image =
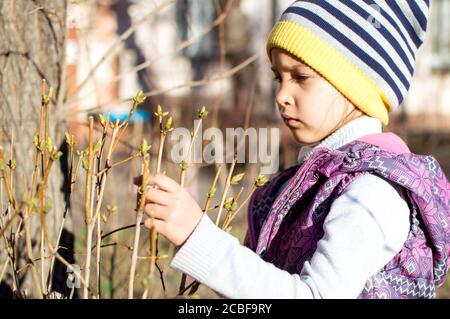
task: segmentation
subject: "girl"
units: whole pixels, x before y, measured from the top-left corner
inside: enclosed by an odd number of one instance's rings
[[[388,124],[388,113],[400,104],[408,90],[413,72],[415,54],[422,42],[426,29],[429,2],[424,0],[408,1],[321,1],[295,1],[284,13],[268,37],[267,50],[275,77],[279,84],[276,101],[283,120],[302,147],[296,165],[283,172],[255,193],[249,205],[248,214],[249,229],[243,246],[232,236],[216,227],[190,195],[173,180],[163,175],[151,176],[150,182],[160,188],[148,190],[146,212],[155,219],[153,224],[149,218],[144,225],[149,228],[153,227],[179,248],[170,265],[184,272],[227,298],[435,298],[435,287],[443,283],[448,270],[450,225],[449,202],[450,187],[447,179],[434,157],[411,154],[405,143],[395,134],[382,132],[382,125]]]

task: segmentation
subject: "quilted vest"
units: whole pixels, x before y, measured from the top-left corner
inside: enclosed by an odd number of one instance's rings
[[[257,253],[265,260],[291,273],[300,273],[305,261],[309,261],[315,252],[318,242],[324,235],[323,224],[332,203],[352,181],[363,174],[374,174],[383,178],[401,191],[410,208],[411,227],[407,239],[400,251],[388,263],[368,280],[358,298],[435,298],[435,288],[443,283],[448,270],[448,259],[450,252],[450,184],[435,157],[414,154],[410,153],[403,141],[393,133],[369,134],[336,150],[320,147],[316,148],[307,161],[301,165],[296,165],[284,171],[254,193],[249,203],[248,216],[248,231],[244,244]],[[278,192],[286,181],[287,185],[278,196]]]

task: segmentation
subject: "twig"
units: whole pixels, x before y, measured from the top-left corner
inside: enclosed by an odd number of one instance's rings
[[[10,150],[10,159],[9,163],[10,177],[10,182],[11,188],[13,191],[14,187],[14,164],[13,156],[14,142],[14,132],[12,128],[11,127],[11,131]],[[9,214],[9,209],[8,212]]]
[[[34,259],[33,254],[33,250],[31,242],[31,238],[29,232],[29,226],[27,222],[27,216],[25,216],[24,219],[25,241],[26,239],[27,256],[29,261],[31,265],[30,264],[34,284],[38,292],[38,295],[42,298],[44,297],[41,288],[39,281],[39,278],[33,261]]]
[[[86,238],[86,250],[85,271],[85,275],[84,279],[87,284],[89,284],[90,275],[90,271],[91,253],[90,248],[92,245],[92,236],[91,225],[92,221],[91,202],[91,197],[93,170],[94,153],[93,146],[93,118],[91,115],[89,118],[89,138],[88,159],[88,163],[86,180],[85,207]],[[88,299],[89,295],[88,286],[84,286],[83,295],[84,299]]]
[[[11,217],[6,223],[3,227],[0,227],[0,236],[2,236],[12,224],[16,217],[20,215],[21,213],[21,211],[15,211],[13,215]]]
[[[233,209],[234,205],[236,205],[241,196],[244,189],[244,187],[241,187],[241,188],[237,194],[233,199],[229,209],[225,217],[225,219],[223,223],[221,228],[224,230],[226,230],[228,226],[231,221],[232,216],[234,216],[233,213]]]
[[[46,103],[45,96],[46,92],[45,91],[45,80],[42,80],[42,94],[41,92],[42,99],[40,111],[39,116],[39,126],[37,135],[35,138],[35,145],[36,149],[34,163],[33,176],[30,193],[30,198],[33,198],[35,191],[37,183],[38,173],[40,154],[41,153],[39,148],[41,147],[42,138],[42,134],[44,119],[45,101]]]
[[[135,158],[140,156],[140,152],[136,152],[127,158],[119,161],[115,163],[111,164],[105,165],[106,167],[99,171],[99,172],[95,175],[100,176],[104,174],[111,169],[115,167],[125,163]]]
[[[97,228],[96,239],[97,243],[96,258],[96,290],[96,299],[100,299],[101,297],[101,284],[100,279],[101,281],[100,267],[101,247],[101,228],[100,215],[97,215]]]
[[[58,233],[55,245],[54,246],[59,248],[59,244],[61,239],[65,224],[67,211],[70,204],[71,196],[73,190],[73,186],[75,181],[72,183],[74,171],[73,172],[74,156],[74,149],[76,142],[73,135],[71,135],[70,140],[66,141],[69,146],[69,171],[68,178],[69,182],[68,189],[68,193],[66,199],[66,206],[61,223]],[[56,258],[54,254],[51,261],[49,272],[47,280],[48,289],[47,290],[51,293],[52,286],[52,282],[51,278],[53,271]],[[80,163],[80,157],[78,161]]]
[[[113,167],[109,163],[111,159],[112,155],[112,150],[113,144],[116,138],[119,128],[116,121],[116,125],[114,127],[112,136],[109,149],[107,155],[105,164],[105,168],[102,171],[105,173],[100,174],[100,172],[96,174],[97,178],[102,177],[100,186],[99,193],[96,203],[96,210],[95,210],[93,219],[96,220],[99,215],[102,201],[103,200],[104,192],[106,184],[107,172]]]
[[[11,266],[13,279],[13,290],[15,291],[19,291],[19,295],[21,295],[21,293],[18,289],[19,285],[19,282],[17,277],[17,273],[15,267],[14,253],[12,250],[6,237],[3,233],[2,236],[7,254],[7,258],[6,262],[9,262]],[[2,282],[1,278],[0,277],[0,282]]]
[[[6,271],[9,260],[10,259],[6,259],[4,264],[0,273],[0,282],[3,282],[3,277]]]
[[[47,231],[46,224],[46,215],[45,198],[44,194],[46,189],[51,168],[54,162],[53,153],[50,157],[49,153],[49,159],[46,166],[44,170],[44,174],[42,182],[39,185],[38,191],[38,195],[40,206],[39,212],[41,225],[40,236],[40,249],[41,261],[40,259],[41,267],[41,282],[43,294],[46,295],[48,294],[47,290],[47,286],[45,284],[45,278],[44,274],[45,270],[45,262],[44,258],[45,252],[45,241],[48,244],[50,249],[52,249],[52,245]]]
[[[219,166],[217,170],[212,184],[208,193],[207,199],[203,211],[206,212],[210,209],[209,208],[211,201],[215,194],[216,186],[216,185],[222,169],[222,166]]]
[[[120,231],[128,229],[135,227],[136,227],[136,224],[132,224],[130,225],[124,226],[107,233],[107,234],[102,235],[101,239],[103,240],[104,238],[108,237],[113,234]],[[141,222],[140,226],[144,225],[144,222]]]
[[[227,217],[222,227],[223,230],[226,230],[231,222],[235,217],[240,210],[246,203],[251,197],[256,190],[258,188],[256,187],[255,186],[247,197],[235,211],[230,211],[230,213]],[[238,196],[236,196],[235,201],[236,202],[237,202]],[[242,187],[241,190],[242,192]]]
[[[128,296],[129,300],[133,298],[134,286],[134,281],[137,261],[141,224],[143,217],[144,213],[145,201],[145,197],[147,193],[147,189],[149,172],[149,155],[145,154],[143,157],[142,170],[141,168],[142,178],[142,183],[138,190],[136,212],[136,220],[133,249],[132,259],[129,276]]]
[[[159,144],[158,157],[155,174],[159,174],[161,169],[162,159],[164,144],[167,133],[173,130],[172,125],[172,117],[169,117],[166,121],[163,127],[163,118],[169,114],[168,112],[164,112],[161,106],[158,105],[156,114],[154,115],[158,116],[160,131],[160,137]],[[149,271],[148,280],[150,284],[152,281],[152,277],[154,270],[156,262],[156,258],[158,251],[158,234],[153,226],[150,231],[149,237],[150,241],[150,252],[151,258],[149,262]],[[151,217],[150,220],[153,225],[154,219],[155,218]],[[144,294],[145,296],[148,289],[145,289]],[[156,186],[153,187],[156,188]]]
[[[146,97],[150,97],[162,95],[177,89],[186,88],[191,88],[205,85],[228,78],[232,76],[246,67],[257,60],[260,54],[254,54],[245,60],[241,63],[229,70],[220,74],[216,74],[206,78],[202,80],[190,81],[167,88],[159,89],[143,93]],[[84,108],[83,111],[93,111],[101,108],[107,105],[114,104],[118,104],[131,101],[132,99],[130,96],[130,98],[111,100],[97,105],[92,107]]]
[[[7,171],[6,167],[6,163],[4,159],[3,149],[0,145],[0,166],[3,166],[2,167],[1,171],[6,190],[9,202],[14,210],[18,212],[19,208],[18,205],[14,197],[12,189],[10,183],[10,178]]]
[[[237,157],[235,153],[234,158],[229,171],[224,189],[220,203],[219,210],[216,220],[215,224],[218,225],[220,220],[221,214],[225,200],[229,188],[231,184],[231,178],[237,161]]]

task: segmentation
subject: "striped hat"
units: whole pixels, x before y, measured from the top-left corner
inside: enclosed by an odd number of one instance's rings
[[[271,49],[276,47],[293,54],[320,74],[332,84],[357,107],[368,115],[380,119],[383,124],[388,125],[388,113],[398,107],[402,102],[409,88],[414,69],[416,52],[424,40],[429,6],[429,0],[398,0],[394,1],[370,0],[305,0],[295,2],[288,7],[270,33],[267,43],[267,52],[270,58]]]

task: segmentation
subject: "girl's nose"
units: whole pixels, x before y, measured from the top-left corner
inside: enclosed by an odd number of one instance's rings
[[[283,107],[292,106],[294,103],[292,95],[290,94],[288,88],[287,89],[286,85],[280,84],[275,98],[276,103],[281,107]]]

